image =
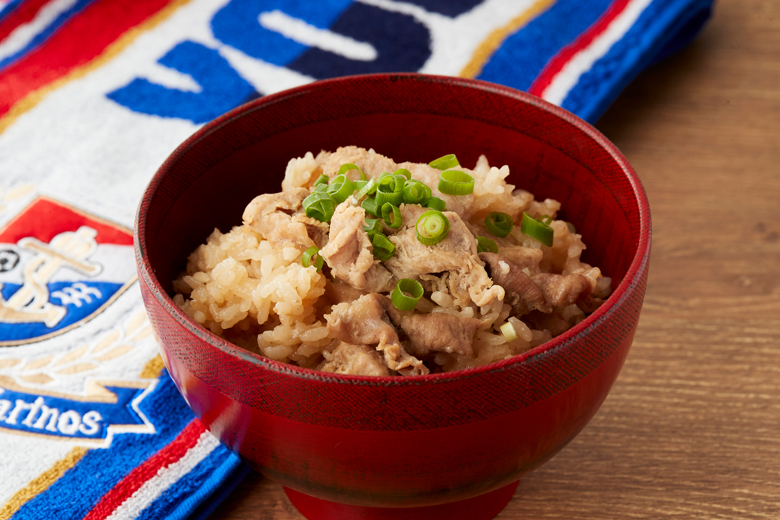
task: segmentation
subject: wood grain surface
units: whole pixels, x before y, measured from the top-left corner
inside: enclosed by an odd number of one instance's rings
[[[620,377],[598,414],[579,436],[549,463],[522,479],[514,498],[496,520],[677,518],[682,519],[780,519],[780,0],[719,0],[713,19],[690,47],[637,77],[596,126],[623,151],[642,179],[650,200],[654,234],[648,291],[634,344]],[[302,520],[276,483],[252,473],[211,516],[225,519]]]

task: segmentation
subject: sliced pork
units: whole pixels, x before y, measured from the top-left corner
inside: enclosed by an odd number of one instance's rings
[[[476,240],[456,213],[448,211],[442,212],[449,221],[449,230],[447,238],[437,244],[429,246],[423,244],[417,239],[415,227],[417,220],[427,209],[415,204],[408,204],[401,207],[403,223],[398,232],[388,238],[396,247],[393,257],[383,263],[396,278],[408,278],[417,279],[422,275],[449,272],[448,284],[453,297],[460,306],[467,306],[471,300],[478,306],[484,306],[504,298],[504,290],[499,286],[494,285],[478,257]]]
[[[243,213],[243,222],[259,233],[276,247],[293,247],[304,250],[316,244],[310,237],[306,221],[294,221],[292,215],[302,209],[302,201],[310,192],[303,188],[295,188],[278,193],[261,195],[252,200]]]
[[[326,360],[317,367],[320,371],[342,374],[346,374],[372,376],[389,376],[390,372],[383,362],[381,354],[373,348],[366,345],[356,345],[342,342],[331,352],[324,351],[323,356]]]
[[[541,273],[533,276],[532,280],[541,288],[546,304],[556,307],[568,306],[584,300],[589,296],[592,290],[592,286],[587,278],[579,274],[559,274]]]
[[[387,292],[393,289],[393,277],[373,256],[373,247],[367,234],[363,228],[366,214],[364,209],[358,206],[351,206],[347,201],[337,206],[330,223],[329,239],[327,245],[321,249],[321,255],[328,264],[334,277],[358,289],[368,292]]]
[[[409,353],[417,357],[426,357],[432,352],[440,352],[455,353],[471,357],[473,353],[472,345],[475,333],[481,324],[481,320],[438,312],[426,314],[420,314],[400,311],[391,305],[385,309],[394,324],[406,334],[410,342]]]
[[[383,295],[372,293],[363,296],[352,302],[346,302],[333,306],[330,314],[325,315],[328,329],[334,337],[345,343],[375,346],[377,350],[383,353],[385,364],[391,369],[406,375],[416,375],[429,373],[427,367],[418,359],[408,354],[400,343],[398,335],[385,311],[386,306],[389,299]]]
[[[504,288],[506,293],[504,302],[512,306],[513,313],[519,316],[535,310],[539,310],[545,313],[552,312],[552,308],[546,301],[542,290],[524,271],[521,267],[501,254],[483,252],[478,255],[489,267],[491,277],[494,283]]]

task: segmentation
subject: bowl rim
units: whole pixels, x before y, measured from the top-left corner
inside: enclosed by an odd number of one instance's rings
[[[646,193],[638,176],[618,148],[593,126],[572,113],[531,94],[498,84],[476,79],[415,73],[377,73],[346,76],[320,80],[260,97],[237,107],[203,125],[173,150],[152,177],[138,205],[134,224],[134,252],[139,275],[158,304],[183,327],[202,341],[229,355],[278,373],[298,378],[336,383],[378,386],[403,386],[442,382],[504,371],[510,367],[544,355],[551,351],[565,348],[603,322],[620,307],[631,294],[648,267],[652,232],[650,209]],[[523,353],[485,365],[455,371],[413,376],[367,376],[330,373],[277,361],[246,350],[218,336],[196,322],[176,305],[157,279],[146,255],[147,243],[145,234],[147,215],[146,201],[154,197],[164,176],[178,161],[180,156],[203,139],[233,121],[264,107],[344,83],[401,79],[425,82],[444,83],[508,97],[549,113],[579,129],[610,155],[623,172],[630,184],[639,210],[639,240],[633,259],[620,284],[597,310],[566,332]]]

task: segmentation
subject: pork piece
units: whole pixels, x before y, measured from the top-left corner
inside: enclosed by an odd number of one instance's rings
[[[600,305],[604,303],[605,300],[591,295],[586,298],[578,302],[577,305],[584,313],[589,315],[597,310]]]
[[[362,345],[376,345],[376,350],[383,352],[385,364],[391,369],[406,375],[414,375],[427,374],[428,370],[420,360],[408,354],[400,343],[397,333],[386,314],[385,308],[387,297],[374,293],[363,296],[350,303],[343,303],[333,306],[330,314],[325,315],[328,329],[336,338],[343,342]]]
[[[345,374],[373,376],[389,376],[390,372],[383,362],[382,357],[376,350],[366,345],[355,345],[342,342],[336,348],[333,352],[322,352],[326,360],[318,367],[318,370],[334,373]]]
[[[360,206],[353,207],[347,201],[337,206],[330,223],[329,241],[325,247],[321,249],[321,255],[331,268],[331,273],[334,277],[347,283],[353,287],[368,292],[387,292],[393,289],[392,276],[374,257],[372,252],[373,247],[369,238],[363,227],[365,219],[365,210]]]
[[[539,265],[543,257],[543,252],[541,249],[519,246],[504,246],[500,248],[500,253],[505,259],[509,260],[521,269],[528,269],[531,276],[540,272]]]
[[[471,299],[478,306],[488,305],[496,299],[502,300],[504,296],[504,289],[492,283],[477,255],[477,246],[476,241],[461,219],[456,213],[449,211],[442,212],[449,221],[449,232],[447,238],[432,246],[423,245],[416,237],[415,225],[419,216],[428,210],[419,205],[409,204],[401,206],[402,225],[398,232],[388,238],[396,246],[395,255],[383,263],[396,278],[410,278],[414,279],[426,274],[449,272],[448,284],[452,295],[458,304],[465,307]]]
[[[397,167],[393,160],[380,154],[355,146],[340,147],[334,152],[325,158],[322,164],[322,169],[324,174],[332,178],[336,175],[340,167],[344,164],[350,163],[358,166],[366,175],[370,179],[377,179],[382,172],[393,172]],[[351,179],[356,172],[351,174],[348,173]]]
[[[463,215],[473,199],[473,195],[457,196],[447,195],[439,192],[437,188],[441,171],[424,164],[410,163],[406,162],[397,164],[391,159],[380,154],[355,146],[347,146],[338,149],[322,160],[322,169],[324,174],[332,178],[343,164],[351,163],[359,166],[369,179],[376,179],[384,172],[393,172],[399,168],[407,168],[411,173],[413,179],[419,180],[431,187],[433,196],[439,197],[447,203],[447,208]]]
[[[592,290],[591,284],[586,277],[578,274],[561,274],[541,273],[532,277],[533,281],[539,286],[544,296],[545,301],[548,305],[556,307],[561,306],[568,306],[584,300],[589,296]]]
[[[473,351],[472,347],[474,336],[482,322],[477,319],[457,316],[440,312],[425,314],[418,314],[400,311],[390,303],[386,310],[388,315],[393,323],[404,331],[411,342],[411,346],[408,350],[410,354],[418,358],[427,356],[432,352],[444,352],[461,354],[465,356],[473,357]]]
[[[490,275],[494,283],[504,288],[505,292],[504,302],[512,306],[513,314],[517,316],[523,315],[533,310],[539,310],[545,313],[553,312],[551,306],[547,303],[540,287],[525,273],[521,267],[501,254],[489,252],[483,252],[478,255],[489,267]],[[505,249],[501,248],[502,254]]]
[[[469,215],[467,210],[471,205],[474,198],[473,194],[455,196],[442,193],[438,189],[438,185],[440,178],[442,172],[425,164],[405,162],[397,165],[397,168],[404,168],[409,170],[412,178],[421,181],[431,188],[433,196],[437,197],[445,201],[447,210],[456,212],[460,215]]]
[[[534,311],[522,317],[523,321],[533,329],[538,330],[548,330],[551,334],[554,337],[561,334],[570,328],[571,326],[565,319],[556,313],[546,314],[538,311]]]
[[[332,281],[328,280],[326,283],[324,296],[334,305],[340,303],[347,302],[351,302],[366,294],[365,292],[355,288],[346,283],[338,281]]]
[[[309,236],[306,223],[301,221],[294,221],[292,215],[297,211],[301,210],[303,200],[310,192],[303,188],[294,188],[278,193],[261,195],[252,200],[243,213],[243,221],[276,247],[293,247],[304,250],[316,244]]]
[[[293,223],[303,223],[306,229],[307,236],[312,239],[312,240],[319,250],[321,249],[327,244],[329,227],[328,223],[322,222],[307,216],[302,213],[292,215],[291,219]]]

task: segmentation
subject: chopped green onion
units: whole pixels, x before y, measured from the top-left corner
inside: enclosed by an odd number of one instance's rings
[[[335,202],[327,193],[320,191],[315,191],[303,200],[302,205],[306,215],[322,222],[329,222],[335,211]]]
[[[399,168],[392,174],[395,175],[403,175],[407,180],[411,179],[411,172],[407,169],[403,168]]]
[[[438,197],[429,197],[427,203],[427,207],[432,210],[443,211],[446,209],[446,202]]]
[[[553,219],[551,216],[547,215],[543,215],[539,220],[541,222],[549,226]]]
[[[402,224],[402,220],[401,213],[399,207],[390,203],[386,203],[381,206],[381,211],[382,217],[385,223],[388,227],[392,229],[396,229],[400,228]]]
[[[323,184],[328,184],[329,180],[330,180],[328,176],[327,176],[323,174],[315,181],[314,186],[315,186]]]
[[[328,184],[322,183],[320,184],[315,184],[313,192],[322,192],[327,193]]]
[[[382,233],[375,233],[371,235],[371,240],[373,247],[373,255],[377,258],[384,261],[389,259],[392,257],[395,250],[395,245]]]
[[[485,218],[485,226],[489,232],[498,237],[505,237],[510,233],[513,228],[513,221],[510,215],[500,212],[492,212]]]
[[[319,250],[316,246],[312,246],[303,253],[302,260],[302,266],[308,268],[311,264],[311,260],[312,256],[316,255],[316,259],[313,264],[318,272],[322,269],[324,260],[323,259],[319,252]]]
[[[367,180],[366,176],[360,168],[354,164],[350,163],[346,163],[341,166],[338,171],[338,175],[346,174],[349,171],[353,170],[357,170],[360,172],[361,180]]]
[[[514,341],[518,338],[517,333],[512,323],[508,322],[500,327],[500,329],[506,340],[508,342]]]
[[[400,310],[405,311],[410,311],[414,309],[422,296],[423,296],[424,290],[420,282],[416,280],[403,278],[399,281],[392,293],[391,300],[394,306]]]
[[[390,203],[396,205],[400,205],[403,201],[403,186],[400,192],[396,190],[399,180],[399,179],[392,175],[389,175],[381,178],[378,182],[376,193],[377,206],[381,208],[386,203]],[[402,176],[398,176],[402,180],[405,182],[405,178]]]
[[[375,198],[368,197],[362,202],[361,206],[367,213],[372,215],[375,217],[379,217],[379,211],[377,202]]]
[[[353,193],[354,189],[352,181],[343,174],[340,174],[334,178],[328,187],[327,192],[338,205],[343,202]]]
[[[440,178],[438,186],[438,190],[442,193],[450,195],[466,195],[472,193],[474,188],[474,178],[467,173],[456,170],[447,170],[442,172]]]
[[[532,237],[548,247],[552,246],[553,240],[553,229],[548,225],[540,221],[535,219],[524,212],[523,215],[521,225],[521,232],[526,235]]]
[[[576,228],[571,222],[566,221],[565,223],[567,226],[571,234],[575,234],[577,233]]]
[[[366,181],[356,181],[353,183],[358,191],[355,197],[359,200],[365,196],[375,193],[377,186],[375,181],[373,179]]]
[[[478,252],[487,252],[498,253],[498,247],[495,241],[483,236],[476,237],[478,246],[477,248]]]
[[[447,237],[449,226],[449,220],[440,212],[433,209],[422,214],[418,219],[415,226],[416,234],[418,241],[425,245],[433,245],[443,240]]]
[[[427,194],[426,188],[427,186],[421,182],[417,181],[410,181],[405,184],[403,192],[403,202],[407,204],[416,204],[425,205],[430,195]]]
[[[394,192],[403,193],[404,188],[407,181],[406,176],[399,174],[394,174],[393,177],[395,180]]]
[[[456,167],[460,165],[457,158],[454,154],[449,154],[434,160],[429,163],[429,166],[439,170],[444,170]]]
[[[365,218],[366,225],[362,226],[364,230],[369,236],[375,233],[382,233],[383,229],[383,220],[379,218],[375,219]]]

